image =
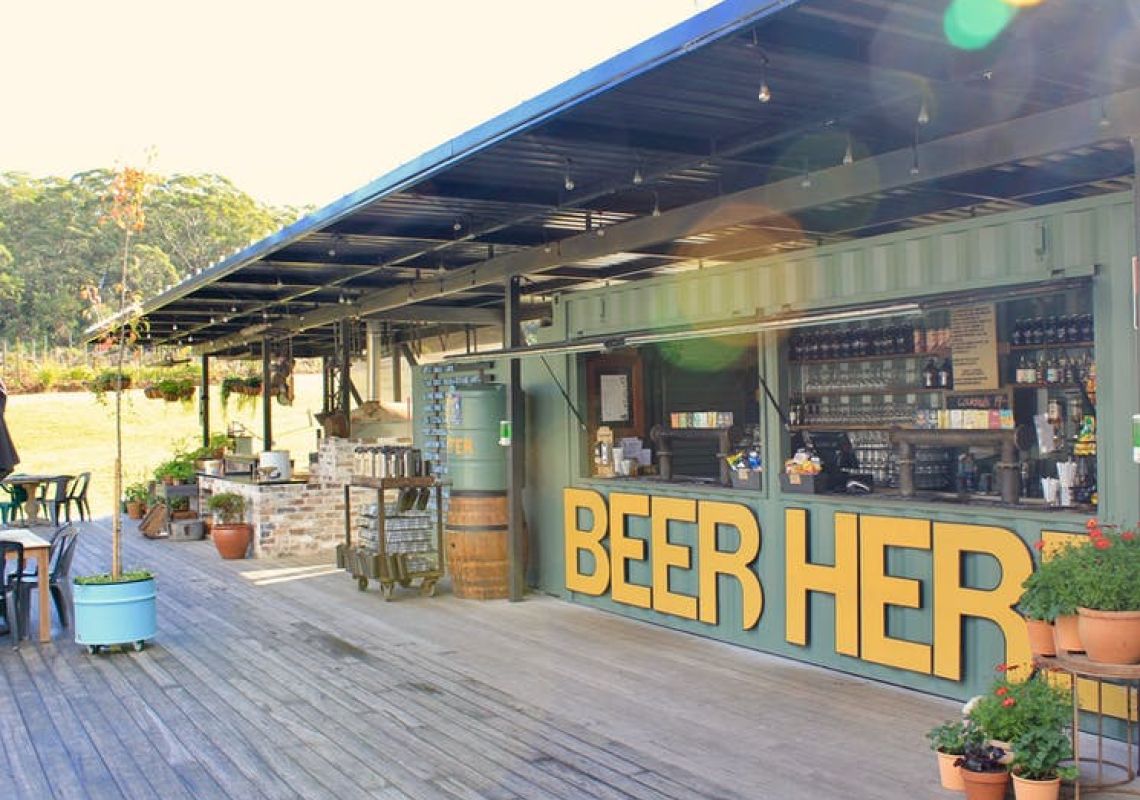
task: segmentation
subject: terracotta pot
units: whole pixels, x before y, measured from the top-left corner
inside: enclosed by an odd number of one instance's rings
[[[1054,624],[1041,620],[1025,619],[1031,653],[1035,656],[1054,656],[1057,652],[1054,639]]]
[[[223,559],[240,559],[245,558],[252,536],[252,527],[247,523],[214,523],[211,530],[211,535],[218,551]]]
[[[1014,796],[1018,800],[1057,800],[1060,792],[1060,777],[1049,780],[1030,780],[1013,775]]]
[[[941,786],[948,790],[961,792],[965,790],[960,767],[954,766],[954,762],[960,756],[936,751],[938,762]]]
[[[1065,652],[1084,652],[1085,649],[1081,640],[1078,624],[1078,615],[1069,615],[1059,616],[1055,619],[1054,628],[1055,645],[1058,653]]]
[[[1103,611],[1083,608],[1079,608],[1079,627],[1080,635],[1090,661],[1109,664],[1140,664],[1140,610],[1130,611]]]
[[[1003,800],[1011,776],[1007,771],[995,772],[974,772],[962,769],[961,773],[965,787],[966,800]]]
[[[135,501],[128,501],[126,504],[126,510],[129,518],[135,520],[141,519],[145,513],[145,504]]]

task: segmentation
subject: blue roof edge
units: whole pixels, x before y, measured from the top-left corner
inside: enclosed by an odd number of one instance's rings
[[[758,22],[779,11],[797,4],[802,0],[722,0],[718,4],[683,21],[488,120],[380,176],[370,182],[205,269],[144,303],[144,314],[205,284],[333,222],[384,196],[423,180],[454,162],[544,121],[559,112],[616,87],[627,80]]]

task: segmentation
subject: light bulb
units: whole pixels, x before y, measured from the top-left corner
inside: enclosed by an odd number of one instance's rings
[[[772,96],[770,89],[765,77],[761,83],[758,94],[758,101],[765,104],[770,101]]]
[[[852,144],[849,138],[848,140],[846,148],[842,161],[842,165],[851,165],[854,161]]]
[[[916,162],[910,167],[909,172],[910,175],[915,176],[920,174],[920,169]]]
[[[210,324],[215,324],[216,322],[216,318],[212,316],[209,319]]]
[[[921,104],[916,120],[919,125],[927,125],[930,121],[930,116],[926,100],[924,98]]]
[[[328,257],[335,257],[336,253],[335,247],[330,247],[327,252]]]
[[[657,196],[655,192],[654,198],[654,202],[651,214],[653,217],[657,217],[661,216],[661,211],[659,205],[659,201]]]
[[[639,168],[635,168],[632,178],[633,185],[640,185],[644,182],[644,178]]]
[[[810,174],[805,172],[800,182],[800,186],[805,189],[810,188],[813,184]]]
[[[575,188],[575,183],[568,173],[564,182],[564,187],[566,191],[573,191]]]
[[[605,228],[601,226],[596,228],[596,235],[599,237],[605,237]]]
[[[458,219],[453,224],[453,231],[458,232],[462,230],[462,224]]]
[[[178,325],[176,322],[172,324],[172,330],[178,330]]]

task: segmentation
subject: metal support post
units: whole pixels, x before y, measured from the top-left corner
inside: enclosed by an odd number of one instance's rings
[[[199,417],[201,426],[203,447],[208,447],[210,442],[209,388],[209,356],[203,355],[201,359],[199,402]]]
[[[271,341],[268,336],[262,339],[262,385],[263,449],[267,451],[273,449],[272,426],[271,386],[271,363],[270,359]]]
[[[343,413],[345,422],[345,432],[346,438],[351,436],[350,404],[351,364],[351,346],[350,342],[351,328],[351,320],[343,319],[338,322],[340,327],[339,344],[339,350],[336,355],[339,360],[340,374],[339,397],[339,410]]]
[[[510,426],[511,438],[507,456],[508,472],[509,600],[522,601],[525,589],[526,545],[522,496],[525,479],[525,453],[526,443],[523,396],[521,381],[521,362],[517,357],[509,360],[508,379],[507,418]],[[509,348],[521,346],[520,315],[520,295],[521,277],[510,277],[505,282],[504,345]]]

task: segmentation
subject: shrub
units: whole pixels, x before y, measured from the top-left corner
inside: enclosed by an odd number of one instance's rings
[[[1076,604],[1086,608],[1105,611],[1140,610],[1140,532],[1134,530],[1105,532],[1095,520],[1090,520],[1089,540],[1087,546],[1070,548],[1062,556],[1071,562],[1070,567],[1074,572],[1074,584]]]
[[[1021,682],[1010,681],[1005,665],[998,668],[1002,673],[989,692],[977,699],[968,712],[968,718],[991,738],[1011,743],[1030,729],[1041,728],[1060,730],[1067,722],[1070,714],[1069,699],[1062,690],[1049,683],[1044,674],[1039,673]]]
[[[207,507],[224,523],[241,523],[245,508],[245,499],[242,495],[231,492],[222,492],[211,495],[207,500]]]

